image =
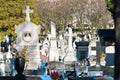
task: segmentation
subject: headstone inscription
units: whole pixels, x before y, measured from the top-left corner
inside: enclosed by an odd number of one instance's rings
[[[17,26],[15,26],[15,33],[17,34],[16,43],[16,50],[17,48],[18,52],[21,52],[24,47],[27,47],[28,49],[28,53],[27,51],[26,57],[28,60],[29,61],[26,67],[27,70],[36,70],[38,67],[40,63],[40,59],[39,46],[39,36],[38,36],[40,32],[40,26],[39,26],[35,24],[30,21],[30,16],[28,15],[32,12],[29,8],[29,7],[28,5],[26,10],[23,11],[26,12],[26,17],[25,22],[22,23]]]

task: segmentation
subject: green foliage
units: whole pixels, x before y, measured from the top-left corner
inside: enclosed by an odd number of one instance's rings
[[[108,10],[112,13],[113,13],[114,4],[113,0],[105,0],[107,7]]]
[[[31,14],[30,13],[31,17],[30,15],[32,22],[36,23],[34,24],[39,24],[39,20],[38,15],[35,11],[35,9],[34,11],[35,7],[34,0],[0,0],[0,41],[3,39],[6,34],[12,34],[15,38],[14,26],[19,24],[24,21],[26,15],[24,15],[26,14],[21,12],[25,9],[26,9],[26,6],[29,5],[31,9],[33,9],[34,12]]]

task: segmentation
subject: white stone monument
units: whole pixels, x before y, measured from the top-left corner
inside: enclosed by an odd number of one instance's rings
[[[63,35],[61,35],[63,34],[59,35],[58,45],[59,53],[59,61],[63,62],[63,59],[65,55],[65,44],[64,46],[65,43]]]
[[[34,11],[30,10],[29,6],[27,6],[26,10],[22,11],[26,13],[26,17],[25,21],[17,26],[15,26],[15,33],[17,34],[16,43],[16,47],[18,51],[18,52],[22,51],[23,48],[26,47],[28,48],[28,51],[26,55],[27,59],[29,60],[28,65],[27,67],[26,65],[26,69],[29,70],[33,70],[37,69],[40,63],[40,59],[39,44],[39,36],[38,36],[40,32],[40,26],[36,25],[30,21],[30,17],[29,14]]]
[[[59,61],[59,57],[57,45],[56,30],[56,27],[54,23],[52,21],[51,24],[51,29],[50,42],[49,55],[49,61]]]
[[[67,51],[66,55],[64,59],[64,63],[68,64],[69,63],[75,61],[77,61],[76,54],[74,50],[73,51],[72,41],[73,33],[72,32],[72,28],[70,27],[68,27],[68,32],[70,33],[64,35],[69,37],[68,42],[68,53]]]

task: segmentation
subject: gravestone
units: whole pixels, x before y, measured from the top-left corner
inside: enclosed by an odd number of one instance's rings
[[[96,50],[96,65],[99,65],[97,66],[101,65],[100,57],[100,53],[101,51],[105,51],[103,46],[100,45],[100,42],[96,42],[96,47],[92,47],[92,50]],[[104,65],[103,63],[102,65]]]
[[[101,74],[101,72],[98,71],[104,71],[102,69],[103,66],[101,65],[100,56],[101,51],[104,51],[104,47],[101,46],[99,41],[96,42],[96,47],[92,47],[92,50],[96,50],[96,64],[92,66],[89,67],[89,71],[97,71],[99,72],[96,72]]]
[[[98,34],[100,38],[101,45],[104,46],[105,46],[106,60],[105,58],[106,62],[106,66],[114,66],[114,57],[115,49],[114,45],[115,41],[115,29],[100,29],[99,31],[98,29]]]
[[[39,46],[39,36],[38,36],[40,32],[40,26],[39,26],[35,24],[30,21],[30,17],[29,14],[34,11],[30,10],[29,6],[27,6],[26,10],[22,11],[26,13],[26,17],[25,21],[17,26],[15,26],[15,33],[17,34],[16,43],[16,48],[18,51],[20,53],[24,47],[27,47],[28,49],[26,56],[29,61],[27,66],[26,67],[27,70],[36,70],[38,67],[40,63],[40,59]]]
[[[68,26],[68,34],[66,34],[64,35],[69,37],[68,40],[68,50],[65,57],[64,58],[64,63],[67,64],[71,64],[71,62],[77,61],[75,52],[73,48],[72,42],[73,40],[72,41],[73,36],[76,36],[74,35],[73,34],[71,26]]]
[[[87,58],[88,57],[89,47],[89,42],[87,41],[81,40],[83,41],[75,42],[76,46],[76,50],[77,58],[78,61],[81,61]]]
[[[113,46],[107,46],[105,49],[106,55],[106,59],[105,57],[106,63],[105,65],[108,66],[114,66],[114,59],[115,51],[115,47]]]
[[[49,55],[49,61],[59,61],[59,58],[58,49],[57,46],[58,48],[57,44],[56,31],[56,27],[54,23],[52,21],[51,23],[51,31],[50,38],[50,42]]]

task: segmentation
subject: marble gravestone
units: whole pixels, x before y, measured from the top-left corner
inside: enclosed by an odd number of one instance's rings
[[[27,66],[26,67],[27,70],[36,70],[38,67],[40,63],[40,58],[39,47],[38,43],[39,45],[39,38],[38,36],[40,32],[40,26],[39,26],[35,24],[30,21],[30,13],[34,12],[31,10],[30,9],[28,5],[26,9],[27,10],[22,11],[26,13],[26,17],[25,21],[17,26],[15,26],[15,33],[17,34],[16,43],[16,47],[19,53],[21,52],[24,47],[27,47],[28,49],[26,56],[29,61]]]
[[[69,37],[68,40],[68,50],[65,57],[64,58],[64,63],[66,64],[70,64],[75,61],[77,61],[76,55],[73,48],[72,43],[73,39],[72,41],[73,38],[72,37],[77,35],[73,35],[72,28],[70,27],[68,27],[68,34],[66,34],[64,35]]]
[[[49,55],[49,61],[59,61],[59,56],[58,52],[57,43],[56,30],[56,24],[55,26],[54,22],[51,21],[51,31],[50,38],[50,42]]]

